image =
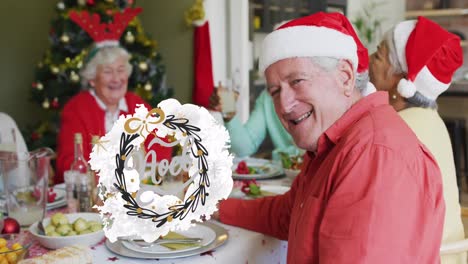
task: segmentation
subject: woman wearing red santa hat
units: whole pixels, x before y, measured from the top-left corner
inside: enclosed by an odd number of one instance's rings
[[[69,17],[79,25],[92,37],[95,42],[85,60],[85,64],[80,73],[83,85],[86,89],[70,99],[65,106],[61,114],[60,131],[58,138],[57,175],[53,182],[58,183],[63,182],[63,172],[69,169],[74,157],[74,133],[81,133],[83,141],[83,155],[87,160],[91,152],[91,142],[92,136],[101,136],[110,131],[114,123],[121,114],[133,114],[138,104],[142,104],[148,109],[152,109],[144,100],[134,93],[127,91],[128,79],[132,70],[129,53],[123,48],[119,46],[119,39],[128,23],[140,12],[142,8],[127,8],[121,13],[114,14],[114,22],[109,24],[99,24],[99,19],[94,19],[85,10],[80,13],[72,12]],[[171,149],[156,146],[158,160],[171,158]]]
[[[448,88],[455,70],[461,66],[463,61],[463,55],[459,37],[445,30],[435,23],[425,18],[421,17],[417,20],[405,21],[400,23],[386,33],[376,52],[370,58],[370,78],[378,90],[389,92],[389,102],[431,152],[439,165],[443,179],[444,199],[446,204],[445,221],[443,232],[443,243],[456,241],[464,239],[464,232],[460,214],[459,195],[456,179],[456,173],[449,134],[437,110],[436,98]],[[466,263],[466,254],[442,256],[442,263]]]
[[[228,199],[219,204],[219,218],[222,222],[258,231],[288,241],[288,263],[368,263],[391,264],[438,263],[444,213],[444,205],[440,170],[429,152],[389,104],[385,92],[376,92],[364,97],[356,87],[356,74],[367,68],[368,56],[350,22],[342,14],[321,12],[286,23],[265,37],[259,66],[266,76],[268,91],[272,97],[278,117],[297,145],[307,151],[301,173],[296,178],[288,192],[282,195],[252,200]]]

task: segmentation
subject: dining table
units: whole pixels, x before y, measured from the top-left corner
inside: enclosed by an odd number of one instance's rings
[[[104,238],[97,244],[90,246],[93,259],[93,263],[136,263],[159,263],[163,264],[176,263],[257,263],[286,263],[287,247],[287,241],[283,241],[270,236],[233,226],[227,225],[215,220],[208,220],[209,223],[214,224],[225,229],[228,235],[228,239],[221,245],[211,250],[194,255],[183,257],[173,258],[147,259],[122,256],[111,251],[106,245],[106,238]],[[261,185],[284,186],[289,187],[291,180],[284,176],[268,180],[258,181]],[[46,253],[50,250],[42,246],[35,240],[29,250],[29,257],[34,257]],[[67,206],[46,211],[48,217],[57,212],[67,212]],[[26,236],[32,236],[27,229],[21,230],[21,235]],[[64,187],[61,184],[58,188]]]

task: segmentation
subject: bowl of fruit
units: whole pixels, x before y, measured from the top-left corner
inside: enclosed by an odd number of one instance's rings
[[[43,246],[50,249],[56,249],[77,244],[89,246],[93,245],[101,241],[104,237],[104,233],[102,229],[102,222],[98,213],[75,213],[69,214],[55,213],[52,217],[43,219],[42,223],[44,234],[40,229],[40,222],[36,222],[30,226],[29,231],[38,242]]]
[[[27,237],[23,234],[2,234],[0,237],[0,263],[16,263],[21,260],[27,257],[29,248],[32,244],[32,241],[28,241]]]

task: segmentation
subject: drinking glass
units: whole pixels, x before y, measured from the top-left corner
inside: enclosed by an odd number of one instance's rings
[[[49,149],[40,149],[29,153],[11,152],[6,154],[0,155],[0,161],[6,201],[6,205],[8,216],[15,219],[24,227],[28,226],[37,221],[43,219],[46,210],[48,182],[48,177],[50,161],[53,151]]]

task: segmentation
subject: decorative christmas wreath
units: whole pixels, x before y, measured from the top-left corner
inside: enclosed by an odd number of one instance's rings
[[[121,116],[112,129],[94,145],[90,160],[91,168],[99,174],[99,196],[104,204],[97,207],[105,224],[104,232],[112,243],[120,236],[139,236],[149,243],[171,231],[188,229],[194,220],[209,219],[211,214],[217,210],[216,205],[219,200],[227,198],[232,188],[233,183],[231,175],[232,157],[228,151],[229,135],[225,128],[217,123],[206,109],[190,104],[181,105],[176,99],[169,99],[160,103],[158,107],[149,111],[143,106],[139,106],[133,115]],[[140,189],[140,182],[145,173],[147,157],[153,158],[150,164],[152,176],[156,168],[163,174],[187,169],[190,179],[186,184],[188,187],[182,200],[174,195],[160,195],[151,190]],[[158,143],[164,146],[172,146],[179,143],[182,147],[182,156],[173,158],[171,162],[163,160],[156,163],[157,154],[149,150],[144,160],[140,158],[145,149],[144,142],[151,133],[155,136],[150,145]],[[160,139],[168,136],[174,138],[174,142],[166,142]]]

